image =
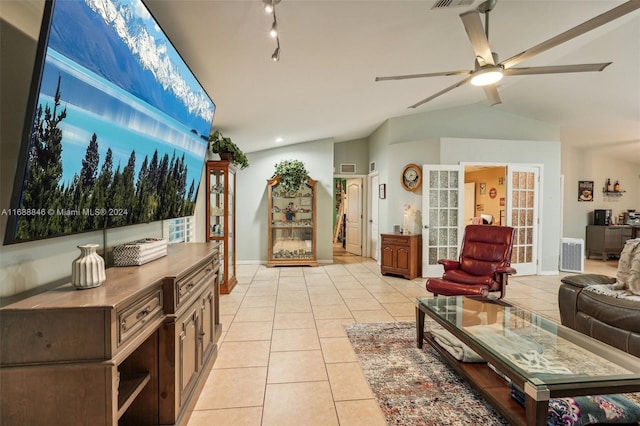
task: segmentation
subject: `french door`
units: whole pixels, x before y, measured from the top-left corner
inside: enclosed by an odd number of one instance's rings
[[[423,165],[423,174],[424,178],[422,203],[423,221],[423,231],[422,235],[423,245],[422,273],[424,277],[441,275],[443,271],[442,266],[436,262],[440,259],[457,259],[464,229],[463,218],[464,172],[463,166],[447,165]]]
[[[516,269],[518,275],[530,275],[537,274],[538,264],[539,206],[539,168],[534,166],[526,166],[514,164],[507,166],[507,192],[506,215],[507,225],[515,228],[514,242],[511,265]]]

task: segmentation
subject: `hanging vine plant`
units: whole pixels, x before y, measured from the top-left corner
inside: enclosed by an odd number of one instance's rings
[[[276,170],[274,176],[279,176],[279,184],[284,192],[295,192],[304,184],[306,184],[309,178],[309,174],[305,167],[304,163],[298,160],[283,160],[275,165]]]

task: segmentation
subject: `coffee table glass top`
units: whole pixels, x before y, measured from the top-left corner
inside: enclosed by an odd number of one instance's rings
[[[526,380],[536,385],[549,385],[587,383],[612,380],[621,381],[629,380],[636,382],[640,377],[640,359],[554,322],[521,307],[511,306],[507,303],[460,296],[439,297],[433,298],[418,298],[416,302],[421,309],[463,341],[466,339],[478,346],[519,374]]]

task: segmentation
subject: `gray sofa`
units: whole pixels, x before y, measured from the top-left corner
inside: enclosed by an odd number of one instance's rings
[[[618,297],[614,294],[610,295],[600,291],[584,291],[589,286],[615,283],[616,279],[605,275],[589,274],[582,274],[568,276],[561,279],[562,283],[558,295],[559,308],[562,324],[636,356],[640,358],[640,302],[637,297]]]

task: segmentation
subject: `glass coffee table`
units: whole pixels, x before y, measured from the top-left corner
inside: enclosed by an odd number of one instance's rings
[[[461,296],[440,296],[433,298],[416,298],[417,346],[421,348],[425,339],[441,356],[498,411],[513,425],[546,425],[549,398],[634,392],[640,391],[640,359],[520,307],[513,306],[503,301]],[[429,330],[425,328],[425,316],[429,317],[483,358],[488,363],[470,363],[460,362],[438,343]],[[525,391],[526,409],[512,398],[510,385]]]

